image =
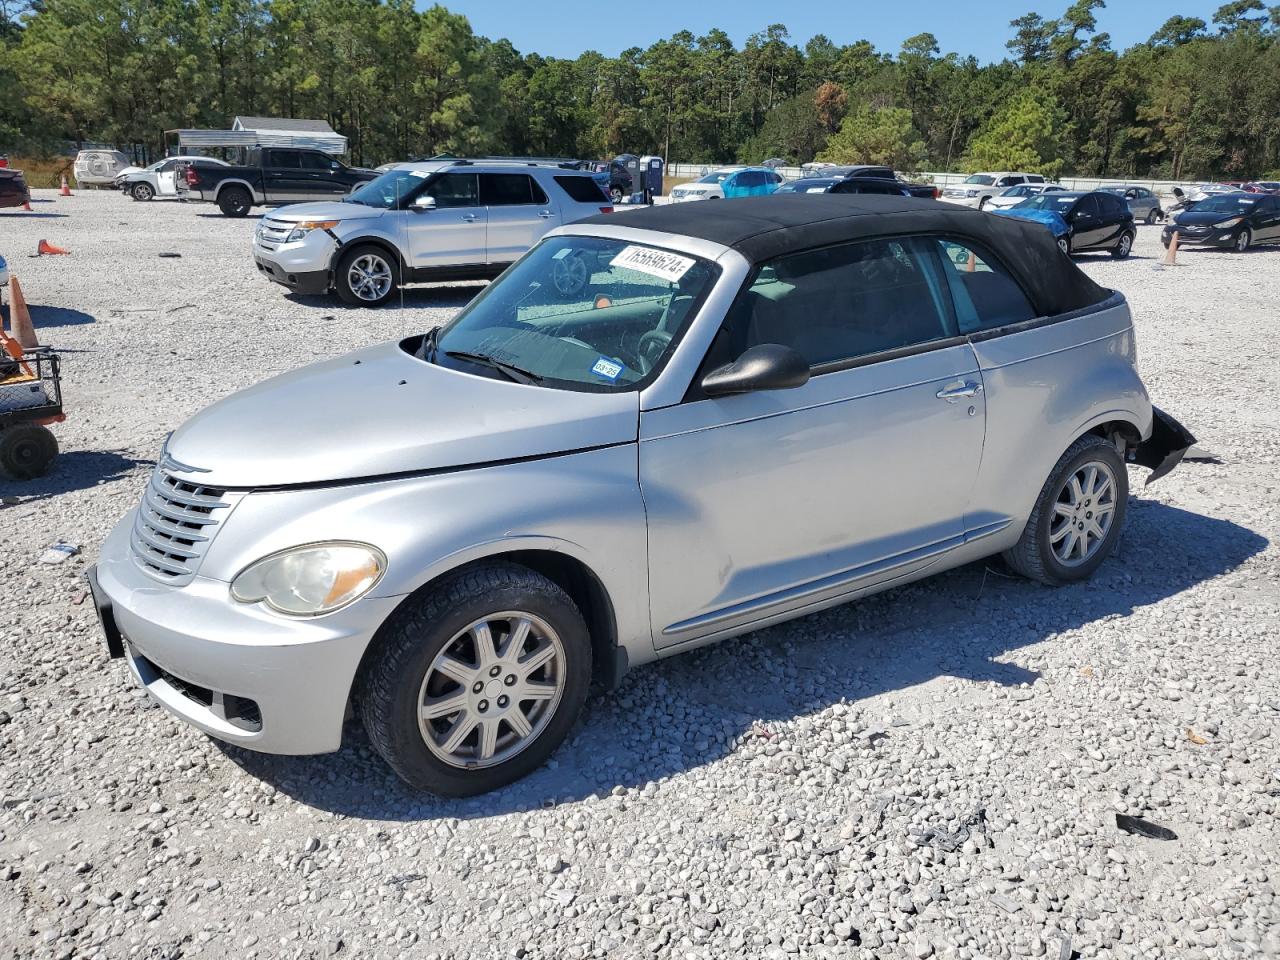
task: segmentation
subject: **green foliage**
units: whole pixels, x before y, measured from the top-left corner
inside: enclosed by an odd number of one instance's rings
[[[850,112],[845,118],[839,130],[829,141],[826,147],[818,156],[819,160],[837,163],[865,163],[884,164],[903,170],[917,169],[925,158],[925,145],[913,125],[910,111],[903,108],[883,108],[879,110],[863,106]]]
[[[1061,147],[1066,114],[1051,93],[1035,88],[1028,88],[1012,98],[1006,105],[971,142],[964,164],[966,170],[972,172],[983,170],[1010,170],[1042,173],[1049,177],[1057,177],[1062,170]]]
[[[1280,7],[1265,0],[1231,0],[1205,21],[1170,13],[1147,42],[1117,53],[1096,26],[1103,0],[1061,0],[1058,16],[1029,13],[1010,22],[1009,59],[991,65],[941,50],[933,33],[912,35],[893,56],[863,40],[841,43],[821,34],[801,43],[781,24],[771,24],[738,47],[723,30],[686,31],[610,58],[591,50],[569,60],[519,52],[508,40],[476,37],[466,19],[439,5],[422,8],[412,0],[0,0],[0,152],[31,154],[69,139],[161,148],[165,129],[228,126],[236,114],[322,118],[349,137],[354,162],[369,164],[440,152],[607,156],[626,151],[703,164],[781,156],[801,163],[819,156],[851,162],[889,162],[900,168],[1025,167],[1056,173],[1194,178],[1251,176],[1280,164]]]

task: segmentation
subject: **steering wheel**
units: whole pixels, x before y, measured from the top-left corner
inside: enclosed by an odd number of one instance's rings
[[[590,276],[585,260],[577,254],[563,257],[553,261],[552,276],[553,283],[557,291],[564,296],[574,296],[580,293],[586,286]]]
[[[664,330],[655,329],[646,332],[639,338],[636,350],[642,374],[647,374],[653,367],[657,360],[665,351],[672,339],[672,334]]]

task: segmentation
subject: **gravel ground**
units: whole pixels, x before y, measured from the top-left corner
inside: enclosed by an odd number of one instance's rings
[[[1088,585],[1049,590],[979,565],[635,671],[615,695],[591,701],[579,729],[547,768],[508,790],[465,802],[414,796],[385,770],[354,725],[337,756],[275,759],[222,746],[146,704],[120,664],[107,662],[81,576],[110,526],[138,497],[163,435],[213,399],[276,372],[446,320],[477,288],[415,289],[402,310],[368,311],[290,297],[257,277],[247,251],[253,222],[226,220],[204,205],[137,204],[111,194],[37,195],[36,215],[0,213],[0,249],[21,278],[43,339],[63,351],[68,421],[56,429],[64,451],[49,477],[24,484],[0,481],[0,878],[0,955],[19,957],[529,957],[1178,958],[1279,956],[1280,669],[1276,662],[1280,588],[1280,440],[1272,400],[1280,391],[1274,344],[1280,289],[1280,251],[1183,251],[1179,268],[1157,270],[1158,228],[1142,227],[1134,259],[1082,258],[1085,271],[1129,296],[1139,331],[1140,365],[1153,397],[1189,425],[1221,462],[1186,464],[1149,489],[1137,482],[1120,551]],[[1143,816],[1177,832],[1170,842],[1120,832],[1115,813]],[[63,538],[84,551],[61,566],[37,563],[43,547]],[[74,256],[25,259],[43,236]]]

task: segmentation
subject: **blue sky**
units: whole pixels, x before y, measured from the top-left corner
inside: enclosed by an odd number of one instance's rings
[[[943,52],[971,53],[984,62],[1001,60],[1006,54],[1004,43],[1011,35],[1007,22],[1033,9],[1046,18],[1058,17],[1069,5],[1070,0],[1045,5],[1027,0],[916,0],[911,4],[869,3],[850,0],[797,4],[793,7],[778,0],[649,0],[643,6],[651,14],[630,30],[619,25],[620,12],[642,6],[632,0],[564,4],[534,0],[442,0],[450,10],[467,15],[475,31],[491,38],[507,37],[521,52],[571,58],[590,48],[612,56],[631,46],[643,47],[685,28],[699,36],[715,25],[726,31],[740,46],[747,36],[774,22],[784,23],[799,46],[815,33],[824,33],[839,45],[867,38],[881,51],[896,53],[905,38],[926,31],[936,34]],[[1168,6],[1143,0],[1111,0],[1097,15],[1099,30],[1111,33],[1113,47],[1118,50],[1146,40],[1170,15],[1198,16],[1207,23],[1224,0],[1177,0]],[[867,8],[890,10],[887,14],[864,12]]]

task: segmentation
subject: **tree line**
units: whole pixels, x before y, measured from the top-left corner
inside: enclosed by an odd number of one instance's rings
[[[821,34],[798,45],[780,23],[750,36],[740,48],[720,29],[698,36],[686,31],[611,58],[590,50],[571,60],[520,52],[507,40],[476,36],[466,18],[438,5],[418,12],[411,0],[0,0],[0,152],[38,154],[67,139],[161,148],[165,129],[227,126],[236,114],[323,118],[349,138],[353,162],[368,164],[438,153],[606,157],[620,152],[655,153],[686,162],[831,161],[889,163],[900,169],[1017,169],[1066,174],[1192,179],[1276,176],[1280,165],[1280,8],[1257,0],[1232,0],[1211,19],[1171,16],[1144,42],[1118,53],[1094,18],[1105,0],[1074,0],[1058,19],[1029,13],[1009,23],[1008,58],[992,64],[941,50],[934,35],[921,32],[890,54],[863,40],[841,45]]]

